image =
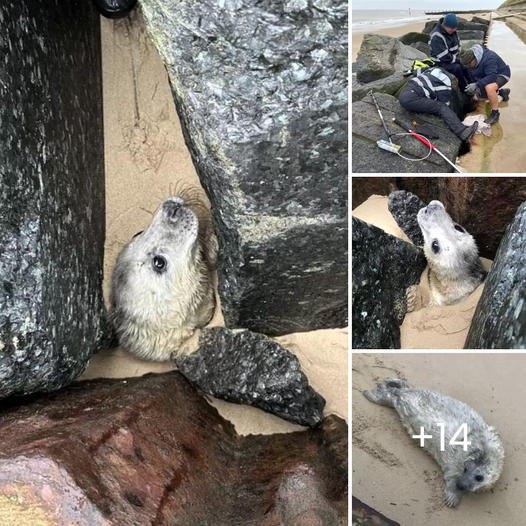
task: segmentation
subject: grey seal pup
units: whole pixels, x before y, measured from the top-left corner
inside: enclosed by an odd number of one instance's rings
[[[364,396],[372,402],[394,408],[397,412],[404,426],[410,435],[419,434],[422,426],[426,435],[433,435],[424,441],[424,449],[432,456],[442,469],[446,485],[445,490],[445,503],[451,507],[456,507],[464,493],[472,493],[492,489],[502,473],[504,458],[504,448],[498,433],[495,428],[488,425],[477,412],[466,404],[441,393],[420,388],[412,388],[405,381],[395,378],[385,378],[384,383],[377,384],[376,389],[363,392]],[[465,451],[461,445],[451,445],[450,441],[455,435],[462,424],[467,424],[467,438],[470,443]],[[444,451],[441,450],[440,430],[436,423],[444,423]]]
[[[110,317],[121,345],[140,358],[157,361],[169,360],[174,357],[183,342],[193,334],[196,328],[203,327],[213,316],[215,304],[212,276],[214,260],[206,246],[214,243],[205,237],[213,234],[206,232],[207,225],[200,221],[198,215],[180,195],[165,200],[154,215],[151,224],[123,247],[118,256],[112,275],[110,303]]]
[[[450,305],[458,303],[467,298],[484,280],[487,274],[481,264],[475,240],[462,226],[455,223],[446,211],[444,206],[440,201],[434,200],[418,211],[417,220],[424,239],[423,250],[429,265],[427,276],[429,287],[429,302],[424,296],[424,291],[417,285],[408,288],[407,293],[408,312],[415,310],[426,304],[433,305]]]

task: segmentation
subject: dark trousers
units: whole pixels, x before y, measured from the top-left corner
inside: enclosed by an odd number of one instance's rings
[[[497,83],[499,89],[505,85],[508,81],[505,77],[501,75],[497,75],[496,83]],[[480,98],[486,99],[488,98],[487,94],[486,89],[484,86],[482,89],[478,87],[478,93]]]
[[[466,88],[467,84],[465,76],[465,67],[458,63],[450,63],[448,64],[440,64],[441,68],[455,75],[458,80],[460,93],[463,93],[465,88]]]
[[[421,113],[427,113],[440,116],[451,130],[458,136],[464,131],[465,127],[452,109],[444,103],[426,97],[415,92],[410,86],[406,86],[400,94],[399,101],[402,107],[406,110]]]

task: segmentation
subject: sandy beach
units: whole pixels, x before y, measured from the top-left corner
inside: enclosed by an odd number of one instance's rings
[[[104,276],[105,299],[108,305],[111,274],[118,253],[134,234],[143,230],[162,201],[182,187],[194,187],[206,199],[185,144],[164,65],[145,31],[140,10],[136,9],[129,17],[115,21],[101,18],[103,75],[106,193],[106,234]],[[346,328],[281,336],[277,340],[297,356],[311,384],[326,400],[326,414],[333,413],[347,419],[347,346],[348,334]],[[122,378],[130,376],[139,376],[149,372],[164,372],[175,368],[171,363],[146,362],[132,357],[125,349],[117,348],[95,355],[81,379],[104,377]],[[208,401],[243,434],[290,432],[301,428],[258,409],[232,404],[208,397]],[[209,326],[222,326],[224,324],[219,305]],[[189,343],[186,350],[190,352],[197,348],[197,334]]]
[[[526,425],[526,414],[517,409],[526,395],[526,385],[523,379],[526,362],[526,356],[522,354],[354,354],[352,366],[352,417],[353,435],[352,460],[353,494],[365,503],[404,526],[442,526],[449,524],[476,526],[523,525],[526,512],[523,481],[526,477],[526,450],[523,432]],[[441,470],[432,458],[406,433],[395,410],[371,403],[362,394],[363,390],[373,388],[378,381],[389,376],[404,378],[412,385],[438,391],[468,404],[479,413],[488,424],[496,427],[501,436],[506,454],[503,475],[490,492],[465,495],[457,508],[448,508],[443,501],[444,482]]]

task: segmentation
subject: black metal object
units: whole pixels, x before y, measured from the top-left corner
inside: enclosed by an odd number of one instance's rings
[[[382,114],[378,103],[376,99],[372,90],[371,89],[369,93],[374,103],[382,123],[384,129],[387,135],[389,142],[392,142],[391,138],[391,134],[387,127]]]

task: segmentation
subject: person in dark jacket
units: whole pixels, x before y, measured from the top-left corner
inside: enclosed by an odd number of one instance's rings
[[[430,34],[430,38],[428,44],[431,58],[435,61],[436,65],[455,75],[458,79],[460,91],[463,92],[466,86],[465,71],[459,60],[460,50],[461,48],[459,38],[457,33],[458,21],[455,13],[449,13],[444,17],[440,18],[437,24]]]
[[[498,108],[499,104],[498,96],[501,95],[503,101],[509,101],[510,89],[502,88],[510,79],[511,75],[511,71],[509,67],[498,54],[478,44],[476,44],[469,49],[462,52],[461,57],[461,63],[467,67],[467,73],[469,78],[472,82],[466,86],[465,93],[469,96],[476,95],[482,99],[488,99],[491,105],[491,114],[484,122],[491,124],[498,122],[500,115]]]
[[[410,80],[400,94],[399,101],[402,107],[409,111],[439,115],[445,122],[450,129],[460,138],[465,141],[469,140],[478,127],[477,121],[471,126],[465,126],[460,120],[457,115],[449,106],[453,92],[452,81],[452,76],[449,72],[437,67],[431,67],[429,68],[421,68],[414,71],[415,78]]]

